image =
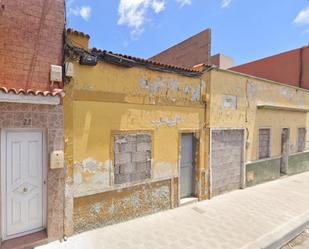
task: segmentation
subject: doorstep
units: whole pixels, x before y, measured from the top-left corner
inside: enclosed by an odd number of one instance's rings
[[[0,248],[3,249],[29,249],[42,243],[43,243],[45,239],[47,243],[47,234],[46,230],[41,231],[37,232],[31,234],[8,240],[2,242]]]
[[[196,197],[188,197],[180,199],[180,206],[182,206],[190,204],[196,203],[198,202],[198,198]]]

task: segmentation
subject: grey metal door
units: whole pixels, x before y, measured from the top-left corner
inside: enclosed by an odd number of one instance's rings
[[[180,176],[180,198],[188,197],[193,195],[194,193],[193,185],[194,183],[193,179],[194,173],[193,175],[194,169],[194,144],[193,134],[182,134],[181,143],[181,155]]]
[[[289,155],[289,145],[290,129],[288,128],[284,128],[282,129],[281,142],[281,161],[280,168],[281,174],[287,174],[288,161]]]

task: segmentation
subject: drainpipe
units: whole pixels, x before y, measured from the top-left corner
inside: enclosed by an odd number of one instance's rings
[[[302,47],[301,49],[300,47],[300,52],[299,67],[299,87],[302,88],[303,86],[303,55],[304,47]]]
[[[211,199],[212,196],[211,191],[211,174],[210,167],[209,156],[210,150],[209,152],[210,145],[209,147],[210,140],[210,136],[211,136],[210,132],[209,132],[208,137],[208,142],[207,139],[207,133],[209,130],[210,131],[209,127],[209,123],[206,122],[210,121],[207,119],[208,112],[207,114],[207,106],[210,105],[210,98],[204,102],[204,118],[203,122],[204,138],[203,136],[204,142],[204,167],[207,163],[208,167],[207,169],[208,171],[208,179],[206,179],[206,169],[204,169],[204,173],[205,179],[204,185],[208,180],[208,199]],[[203,73],[204,74],[216,68],[216,66],[212,65],[211,66],[207,68],[202,71]],[[211,76],[210,76],[208,84],[209,84],[209,97],[211,96],[211,92],[210,88],[212,83],[211,80]],[[201,195],[205,195],[205,193],[201,193]],[[204,90],[205,92],[206,90],[206,86]],[[201,188],[199,189],[204,189],[200,186]],[[205,144],[208,143],[208,145]]]

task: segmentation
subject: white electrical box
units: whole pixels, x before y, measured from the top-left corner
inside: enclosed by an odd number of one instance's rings
[[[64,155],[63,151],[53,151],[52,153],[51,151],[50,160],[50,168],[53,169],[59,169],[64,167]]]
[[[74,67],[73,63],[69,62],[66,62],[65,67],[65,76],[69,77],[73,77],[74,75]]]
[[[50,80],[52,82],[62,82],[62,66],[52,65],[51,64]]]

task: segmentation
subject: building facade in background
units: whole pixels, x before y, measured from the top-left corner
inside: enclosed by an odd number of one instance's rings
[[[209,65],[211,62],[211,29],[207,29],[175,45],[169,48],[150,58],[150,60],[157,61],[163,63],[174,65],[183,66],[181,67],[191,68],[197,65],[201,64],[205,64]]]
[[[212,56],[211,57],[211,65],[214,65],[218,67],[219,68],[223,69],[227,69],[233,67],[235,64],[234,59],[230,57],[219,53],[220,54],[216,54]]]
[[[210,174],[210,197],[221,193],[243,187],[249,187],[267,181],[279,178],[284,175],[289,175],[309,170],[308,131],[309,94],[307,90],[231,71],[214,68],[205,75],[206,88],[209,99],[206,109],[209,143],[208,167]]]
[[[302,88],[309,89],[309,46],[305,46],[300,48],[289,51],[275,55],[255,61],[234,67],[231,67],[230,70],[252,75],[258,77],[268,79],[274,81],[283,83]]]
[[[61,66],[63,62],[64,6],[64,0],[31,0],[27,1],[17,0],[1,0],[0,11],[0,83],[1,173],[0,187],[1,193],[0,240],[1,248],[13,248],[30,246],[34,243],[39,243],[61,238],[63,234],[63,221],[64,169],[51,169],[62,164],[50,164],[50,153],[60,151],[57,155],[61,155],[63,148],[63,112],[62,101],[63,93],[62,89]],[[56,71],[50,71],[53,64]]]

